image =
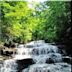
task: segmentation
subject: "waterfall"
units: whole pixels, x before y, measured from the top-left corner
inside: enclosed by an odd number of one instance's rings
[[[2,67],[0,68],[0,72],[17,72],[17,66],[18,66],[15,60],[11,59],[7,60],[5,60]]]
[[[23,70],[22,72],[71,72],[71,66],[66,63],[57,63],[55,64],[37,64],[33,65],[28,68]]]
[[[52,45],[48,43],[46,43],[42,40],[38,40],[40,41],[33,41],[24,45],[19,45],[17,49],[17,51],[15,55],[13,55],[13,59],[5,60],[1,66],[0,64],[0,72],[71,72],[71,64],[67,64],[69,63],[63,61],[64,56],[62,55],[57,47],[57,46]]]

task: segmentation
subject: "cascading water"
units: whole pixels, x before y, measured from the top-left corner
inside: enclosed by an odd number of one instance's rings
[[[57,47],[44,42],[43,40],[38,40],[40,41],[35,41],[28,43],[24,46],[25,45],[19,45],[17,50],[17,54],[15,54],[13,59],[8,60],[4,61],[3,65],[2,67],[1,65],[0,72],[71,72],[71,65],[67,63],[63,62],[63,55],[59,53],[59,51]],[[23,66],[21,70],[22,71],[18,70],[18,65],[20,67],[17,62],[19,60],[23,60],[24,59],[31,59],[35,62],[34,63],[33,65],[29,65],[27,68],[23,68]],[[25,61],[22,63],[26,64]]]
[[[11,59],[7,60],[5,60],[1,68],[0,67],[0,72],[17,72],[17,64],[15,60]]]

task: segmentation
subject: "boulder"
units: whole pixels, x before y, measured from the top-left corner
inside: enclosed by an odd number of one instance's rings
[[[24,59],[22,60],[17,60],[18,68],[18,72],[19,72],[31,65],[35,63],[34,62],[33,59]]]

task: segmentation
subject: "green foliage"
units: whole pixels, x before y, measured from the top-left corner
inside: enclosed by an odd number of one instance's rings
[[[43,3],[34,3],[34,2],[32,3],[33,7],[31,9],[28,5],[30,4],[26,1],[1,1],[0,4],[0,31],[1,29],[0,34],[1,34],[0,37],[2,39],[5,41],[5,39],[9,39],[9,38],[17,40],[19,39],[22,43],[25,43],[31,40],[37,40],[41,39],[48,40],[50,42],[54,41],[60,38],[63,30],[63,33],[70,25],[70,20],[71,22],[70,17],[71,16],[70,9],[70,2],[65,2],[61,1],[57,2],[51,2],[47,1]]]

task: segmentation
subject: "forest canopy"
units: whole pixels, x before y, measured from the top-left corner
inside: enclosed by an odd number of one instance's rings
[[[2,42],[6,41],[7,38],[7,40],[11,39],[17,42],[25,43],[32,40],[45,40],[49,42],[53,42],[58,40],[62,40],[64,36],[65,35],[67,30],[71,25],[71,9],[70,2],[60,1],[56,2],[58,1],[51,2],[53,1],[46,1],[41,3],[40,1],[40,3],[36,2],[19,1],[18,1],[1,1],[0,4],[0,41]]]

